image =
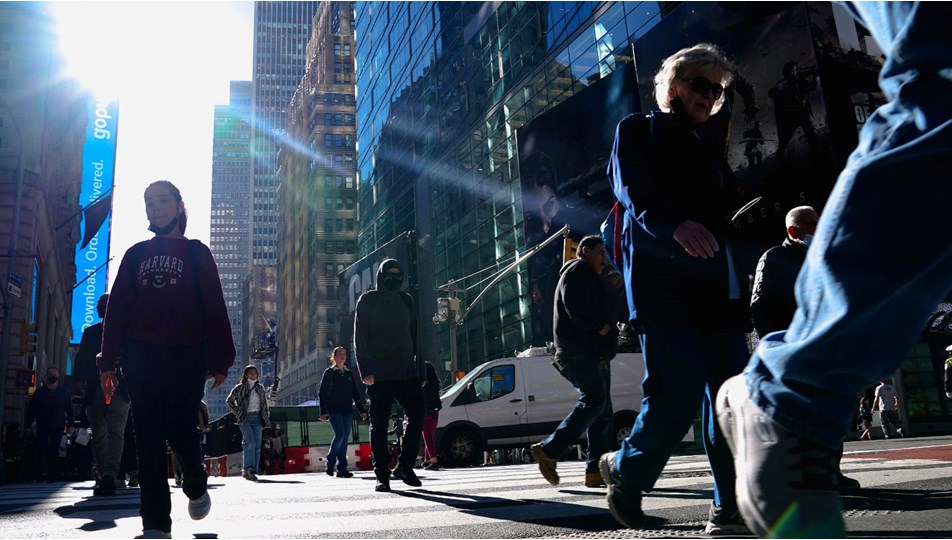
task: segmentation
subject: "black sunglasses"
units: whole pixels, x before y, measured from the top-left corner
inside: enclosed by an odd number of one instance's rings
[[[688,83],[691,90],[696,93],[702,95],[706,95],[709,91],[712,92],[713,98],[716,100],[720,98],[724,92],[724,88],[721,84],[715,83],[704,77],[696,77],[689,79],[681,79]]]

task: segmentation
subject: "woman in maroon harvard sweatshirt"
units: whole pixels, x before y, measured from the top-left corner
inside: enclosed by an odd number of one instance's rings
[[[187,240],[184,235],[187,217],[180,192],[170,181],[156,181],[145,190],[146,212],[154,237],[133,246],[125,253],[112,289],[104,320],[102,350],[97,360],[104,392],[108,396],[118,383],[115,371],[120,368],[131,399],[138,452],[141,503],[140,511],[145,538],[169,538],[171,529],[171,503],[168,485],[166,443],[181,457],[183,465],[183,491],[189,498],[188,512],[192,519],[202,519],[207,515],[211,505],[207,490],[207,480],[195,427],[206,380],[214,377],[213,390],[223,383],[236,354],[217,267],[208,248],[198,240]]]

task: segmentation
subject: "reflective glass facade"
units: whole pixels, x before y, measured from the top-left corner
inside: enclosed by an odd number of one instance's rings
[[[236,364],[242,364],[248,356],[246,339],[242,335],[242,290],[249,269],[251,140],[252,135],[251,114],[252,82],[248,81],[231,81],[229,105],[216,105],[214,120],[210,237],[210,248],[217,264],[237,352]],[[215,419],[227,413],[224,398],[240,377],[238,370],[233,369],[227,382],[206,400],[211,418]]]
[[[661,20],[661,5],[656,2],[609,2],[389,3],[367,2],[357,4],[357,85],[360,254],[364,256],[407,229],[417,229],[420,239],[418,262],[422,318],[435,309],[435,287],[486,268],[493,268],[525,248],[521,191],[516,152],[516,129],[631,61],[631,42]],[[465,371],[488,359],[510,354],[532,342],[527,279],[523,270],[492,289],[459,328],[458,366]],[[424,324],[424,354],[443,363],[450,359],[447,327]],[[466,295],[471,299],[479,292],[481,285]]]

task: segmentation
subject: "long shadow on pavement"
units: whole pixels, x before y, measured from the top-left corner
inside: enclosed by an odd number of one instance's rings
[[[600,511],[588,506],[556,501],[533,499],[510,499],[498,497],[487,497],[470,494],[461,494],[422,489],[416,489],[409,491],[391,491],[395,495],[437,502],[470,514],[486,517],[499,518],[499,510],[536,505],[546,505],[555,510],[552,517],[528,517],[530,512],[506,514],[505,519],[530,524],[573,529],[591,532],[615,530],[622,528],[607,511]],[[648,515],[648,529],[663,526],[667,520]],[[585,519],[579,519],[580,515],[585,515]]]
[[[868,488],[842,494],[842,501],[845,510],[923,511],[928,510],[952,508],[952,490],[905,489],[885,488]]]
[[[138,516],[139,503],[138,490],[124,490],[132,493],[121,493],[109,498],[109,502],[105,502],[105,498],[88,498],[71,505],[62,506],[54,509],[54,513],[63,518],[89,520],[76,528],[88,532],[112,529],[117,527],[116,520],[120,518]],[[104,512],[108,512],[110,519],[102,519]]]

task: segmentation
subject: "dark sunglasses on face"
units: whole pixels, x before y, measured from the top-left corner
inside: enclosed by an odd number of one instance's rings
[[[713,98],[716,100],[720,98],[724,92],[724,88],[721,84],[715,83],[704,77],[695,77],[690,79],[681,79],[689,84],[689,88],[694,92],[700,95],[706,95],[709,91],[712,92]]]

